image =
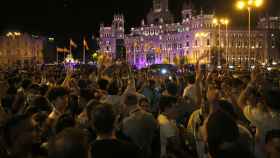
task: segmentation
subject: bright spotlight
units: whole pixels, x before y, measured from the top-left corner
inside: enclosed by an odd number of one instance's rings
[[[167,73],[167,70],[165,69],[161,69],[161,74],[163,74],[163,75]]]
[[[270,67],[268,67],[267,70],[270,71],[273,69]]]
[[[237,9],[241,10],[245,8],[246,5],[244,1],[238,1],[236,5]]]
[[[50,41],[54,41],[54,38],[53,37],[49,37],[48,40]]]
[[[257,7],[261,7],[263,4],[263,0],[255,0],[254,2],[254,6]]]

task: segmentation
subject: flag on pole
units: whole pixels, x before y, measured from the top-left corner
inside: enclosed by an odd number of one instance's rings
[[[66,53],[70,53],[70,50],[66,48],[65,48],[62,50]]]
[[[71,39],[70,40],[70,47],[72,47],[77,48],[77,44]]]
[[[86,50],[89,50],[89,48],[86,40],[85,39],[84,37],[83,41],[83,45]]]
[[[66,48],[61,48],[57,47],[56,51],[57,49],[57,52],[65,53],[69,53],[70,51]]]
[[[62,48],[57,47],[56,51],[59,52],[64,52],[64,49]]]

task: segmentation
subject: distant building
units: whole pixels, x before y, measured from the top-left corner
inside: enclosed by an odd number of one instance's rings
[[[43,63],[43,52],[42,54],[43,49],[43,45],[44,39],[36,36],[36,37],[30,35],[26,33],[23,34],[19,33],[19,35],[15,36],[16,35],[6,36],[1,36],[0,39],[0,66],[12,66],[10,65],[36,64]],[[9,33],[12,34],[14,33]]]
[[[267,53],[268,51],[267,59],[269,62],[270,63],[279,61],[280,57],[280,17],[278,16],[273,16],[275,17],[269,16],[268,16],[260,19],[258,23],[257,28],[263,30],[261,31],[265,32],[265,37]]]
[[[177,59],[187,59],[188,63],[195,63],[201,54],[208,53],[208,58],[202,62],[205,63],[211,63],[215,52],[219,54],[218,57],[219,64],[222,64],[222,58],[227,64],[238,65],[246,65],[253,64],[256,62],[268,62],[269,59],[273,58],[273,60],[279,61],[279,56],[270,55],[270,52],[280,52],[274,47],[270,47],[269,41],[273,38],[268,36],[267,32],[263,27],[259,27],[256,29],[251,31],[251,48],[249,52],[249,42],[248,29],[233,29],[229,27],[227,33],[224,25],[220,27],[220,34],[217,26],[212,23],[216,15],[212,14],[205,14],[201,9],[200,13],[196,14],[191,3],[186,3],[182,5],[182,21],[176,23],[173,16],[168,7],[168,0],[154,0],[152,9],[148,14],[146,19],[147,23],[143,20],[140,27],[132,28],[129,34],[125,34],[124,29],[124,23],[125,21],[123,15],[115,15],[111,26],[107,27],[101,24],[100,29],[100,50],[115,59],[116,55],[116,41],[119,39],[125,39],[126,56],[129,63],[140,67],[144,67],[151,64],[160,63],[167,61],[172,64],[176,63]]]

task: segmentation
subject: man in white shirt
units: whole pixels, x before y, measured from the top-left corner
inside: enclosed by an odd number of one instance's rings
[[[184,149],[182,149],[181,141],[179,135],[179,130],[176,126],[175,119],[177,117],[178,111],[176,105],[177,99],[176,97],[168,96],[162,96],[160,99],[159,103],[160,109],[160,114],[157,119],[159,123],[160,129],[161,149],[161,157],[175,156],[176,157],[182,157],[186,156],[184,152]]]
[[[195,82],[195,78],[192,76],[190,76],[188,80],[188,84],[186,88],[184,89],[183,96],[184,98],[188,97],[186,98],[192,99],[190,100],[194,103],[196,103],[197,99],[196,101],[196,91]]]

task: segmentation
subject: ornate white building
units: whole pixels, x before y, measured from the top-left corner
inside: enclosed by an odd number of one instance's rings
[[[22,64],[32,64],[43,63],[43,53],[42,55],[43,47],[43,43],[44,39],[42,38],[36,37],[32,37],[31,35],[24,33],[25,34],[18,33],[18,35],[5,36],[1,36],[0,39],[0,66],[9,66],[17,64],[19,65]],[[14,33],[9,33],[12,34]]]
[[[205,14],[201,10],[199,14],[195,14],[191,3],[186,3],[182,5],[182,21],[178,22],[174,22],[174,18],[168,7],[168,0],[154,0],[153,4],[153,8],[148,14],[146,19],[147,23],[143,20],[140,27],[132,28],[129,34],[125,34],[124,27],[125,20],[123,15],[115,15],[111,26],[106,27],[101,23],[100,30],[100,51],[106,53],[114,58],[119,51],[117,41],[123,40],[127,59],[130,63],[139,67],[143,67],[150,64],[168,62],[173,64],[180,59],[187,59],[189,63],[195,63],[199,56],[204,53],[208,53],[209,55],[207,59],[202,62],[206,63],[210,63],[215,49],[218,54],[219,61],[223,60],[230,64],[238,65],[252,63],[256,61],[261,62],[267,62],[268,59],[279,60],[279,50],[275,47],[271,47],[268,33],[266,27],[259,25],[259,28],[251,31],[251,43],[248,42],[249,37],[247,28],[241,29],[235,29],[229,28],[227,32],[225,26],[217,27],[218,26],[212,23],[215,18],[215,14]],[[278,52],[272,56],[267,52],[272,51]],[[249,45],[251,45],[250,52],[249,49]]]

